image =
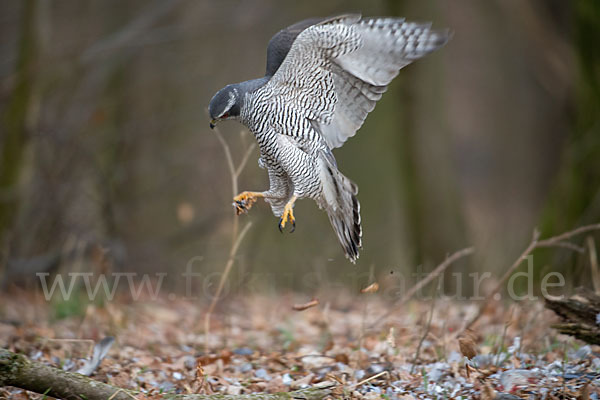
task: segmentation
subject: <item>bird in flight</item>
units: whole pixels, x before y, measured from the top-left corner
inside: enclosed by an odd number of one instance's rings
[[[267,50],[266,75],[261,78],[228,85],[216,93],[209,103],[210,125],[212,129],[219,121],[231,119],[242,123],[254,134],[260,149],[259,166],[267,170],[270,183],[268,191],[245,191],[234,197],[233,204],[238,214],[247,212],[259,198],[263,198],[270,204],[273,214],[279,218],[279,228],[282,232],[288,222],[295,229],[294,203],[299,199],[311,197],[328,215],[332,226],[347,258],[354,263],[358,260],[362,234],[357,185],[339,171],[332,149],[341,147],[348,138],[354,135],[401,68],[444,45],[449,37],[449,32],[432,30],[428,24],[410,22],[397,18],[364,18],[355,14],[302,21],[280,31],[270,40]]]

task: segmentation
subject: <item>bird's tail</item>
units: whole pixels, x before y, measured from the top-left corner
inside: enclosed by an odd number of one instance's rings
[[[358,190],[358,186],[341,173],[337,168],[334,163],[325,158],[321,158],[321,178],[323,186],[323,190],[319,204],[328,214],[331,224],[345,253],[346,257],[354,264],[359,256],[359,250],[362,246],[361,238],[362,234],[360,211],[360,204],[356,197]]]

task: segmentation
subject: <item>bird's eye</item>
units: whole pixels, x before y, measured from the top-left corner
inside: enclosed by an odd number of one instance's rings
[[[221,119],[224,119],[229,117],[229,112],[224,113],[221,117]]]

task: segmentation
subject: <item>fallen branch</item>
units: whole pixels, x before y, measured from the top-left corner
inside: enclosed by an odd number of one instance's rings
[[[509,278],[531,252],[537,248],[550,247],[561,247],[579,251],[579,247],[571,243],[565,241],[576,235],[596,230],[600,230],[600,223],[580,227],[574,230],[543,240],[539,240],[539,232],[535,230],[531,241],[527,247],[523,252],[511,266],[502,277],[500,281],[492,292],[487,295],[483,303],[480,307],[477,314],[467,323],[462,330],[456,332],[458,334],[464,330],[472,327],[476,323],[486,310],[495,294],[500,292]]]
[[[576,295],[569,298],[545,298],[545,307],[552,310],[561,318],[562,322],[557,324],[551,326],[560,333],[573,336],[590,344],[600,345],[600,327],[597,322],[597,317],[600,312],[600,297],[591,291],[583,289],[579,289]]]
[[[11,386],[58,398],[69,399],[104,400],[131,400],[137,398],[138,392],[115,387],[89,378],[76,373],[64,371],[38,362],[34,362],[22,355],[14,353],[5,349],[0,349],[0,386]],[[318,400],[328,396],[336,385],[336,382],[323,382],[310,388],[289,392],[282,392],[271,394],[261,393],[234,395],[164,394],[160,395],[156,398],[167,400],[232,400],[236,399],[247,400],[288,400],[295,399]]]

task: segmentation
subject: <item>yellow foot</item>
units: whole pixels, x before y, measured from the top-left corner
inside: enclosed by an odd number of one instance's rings
[[[264,197],[263,193],[257,192],[251,192],[245,191],[234,197],[232,205],[235,207],[237,216],[248,211],[257,200],[259,198]]]
[[[294,203],[296,199],[296,196],[293,196],[290,200],[285,206],[283,214],[279,221],[279,229],[282,233],[288,220],[291,222],[292,226],[290,233],[294,232],[296,224],[295,223],[295,218],[293,214],[293,209]]]

